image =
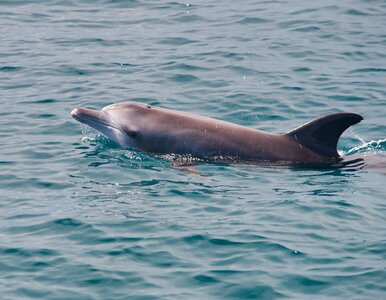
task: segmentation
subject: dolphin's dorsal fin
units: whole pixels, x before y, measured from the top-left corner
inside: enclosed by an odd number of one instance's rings
[[[363,118],[362,116],[352,113],[335,113],[321,117],[308,122],[303,125],[292,130],[285,134],[292,137],[310,149],[321,155],[328,157],[335,158],[339,156],[337,150],[337,145],[339,138],[344,131],[349,127],[360,122]]]

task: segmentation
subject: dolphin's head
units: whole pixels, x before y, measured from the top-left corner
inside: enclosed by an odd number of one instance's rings
[[[71,112],[71,116],[78,121],[91,127],[97,130],[123,147],[129,147],[138,148],[138,143],[137,139],[138,131],[138,127],[134,124],[138,124],[138,119],[150,109],[150,105],[140,103],[124,102],[122,103],[118,103],[106,106],[101,110],[95,110],[83,108],[76,108]]]

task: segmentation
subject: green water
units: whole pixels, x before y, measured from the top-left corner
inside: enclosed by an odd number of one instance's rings
[[[244,1],[240,2],[218,1],[173,2],[163,1],[21,1],[0,1],[0,200],[0,299],[379,299],[386,298],[385,169],[386,139],[386,6],[384,1]],[[343,154],[376,157],[376,166],[315,169],[281,166],[199,162],[188,168],[178,167],[166,159],[120,147],[71,119],[70,112],[77,105],[97,109],[118,101],[140,101],[163,107],[196,113],[272,132],[285,132],[309,120],[331,112],[348,111],[364,115],[364,121],[348,130],[340,141],[339,148]]]

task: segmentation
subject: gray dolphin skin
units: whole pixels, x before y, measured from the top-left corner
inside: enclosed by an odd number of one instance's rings
[[[248,161],[278,161],[300,163],[317,163],[340,159],[337,149],[337,144],[340,136],[348,128],[364,119],[359,115],[352,113],[336,113],[324,116],[311,121],[284,134],[268,133],[239,125],[199,115],[152,106],[143,103],[129,102],[123,102],[106,106],[101,110],[94,110],[83,108],[75,108],[71,113],[73,118],[97,130],[123,147],[131,148],[155,154],[187,154],[202,158],[224,157]]]

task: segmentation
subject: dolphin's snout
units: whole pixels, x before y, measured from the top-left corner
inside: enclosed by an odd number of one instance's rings
[[[119,127],[116,123],[107,112],[103,111],[77,107],[71,111],[71,116],[76,120],[79,122],[95,128],[95,124],[103,124],[104,126],[108,126],[117,128]]]
[[[71,115],[73,118],[79,114],[79,108],[76,108],[71,111]]]
[[[104,115],[101,111],[84,108],[78,107],[71,111],[71,116],[75,119],[79,121],[80,121],[86,118],[87,119],[102,119]]]
[[[86,119],[93,115],[93,114],[89,113],[93,111],[83,108],[77,107],[71,111],[71,116],[76,120],[82,123],[85,123]]]
[[[127,135],[121,127],[107,111],[89,109],[87,108],[77,107],[71,111],[71,115],[75,120],[92,128],[100,132],[117,143],[122,146],[127,146]]]

